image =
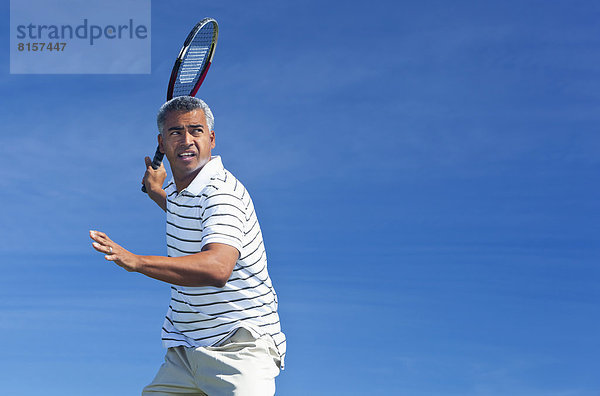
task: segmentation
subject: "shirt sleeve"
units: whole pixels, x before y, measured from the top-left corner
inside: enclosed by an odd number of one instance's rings
[[[216,190],[208,195],[205,201],[202,217],[202,247],[209,243],[223,243],[235,247],[241,254],[242,248],[242,239],[244,234],[245,214],[245,208],[241,199],[232,193],[220,190]]]

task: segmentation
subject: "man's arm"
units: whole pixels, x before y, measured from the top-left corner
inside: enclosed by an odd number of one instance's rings
[[[196,287],[206,286],[223,287],[229,278],[239,257],[239,251],[231,246],[219,243],[210,243],[204,246],[201,252],[186,256],[179,257],[145,256],[133,254],[111,240],[105,233],[97,231],[90,231],[90,238],[94,240],[93,247],[98,251],[105,254],[105,259],[114,262],[130,272],[138,272],[155,279],[179,286]]]
[[[148,196],[164,211],[166,211],[166,192],[162,189],[166,175],[166,171],[162,162],[159,168],[155,170],[151,165],[152,161],[149,157],[145,157],[146,171],[142,180],[142,184],[146,186]]]

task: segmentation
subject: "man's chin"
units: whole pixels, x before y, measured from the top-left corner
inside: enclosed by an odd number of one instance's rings
[[[171,166],[174,176],[185,178],[187,179],[191,177],[195,177],[200,171],[208,161],[202,163],[195,161],[191,163],[181,162],[183,161],[178,161],[175,165],[171,163]]]

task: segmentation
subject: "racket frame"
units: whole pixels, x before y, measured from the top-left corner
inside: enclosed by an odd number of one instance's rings
[[[205,18],[197,23],[193,29],[191,30],[184,43],[177,58],[173,67],[168,86],[167,95],[167,101],[173,98],[173,93],[179,69],[190,47],[193,40],[198,32],[208,23],[213,23],[213,37],[206,59],[206,63],[201,73],[201,74],[193,88],[189,94],[189,96],[195,96],[205,77],[212,63],[212,60],[215,52],[218,36],[218,25],[215,19],[211,18]]]

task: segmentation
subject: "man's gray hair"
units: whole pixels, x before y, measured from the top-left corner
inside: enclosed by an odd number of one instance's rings
[[[205,115],[209,131],[214,130],[214,117],[210,108],[205,102],[197,98],[189,96],[180,96],[172,99],[163,104],[159,110],[157,116],[157,125],[161,135],[163,132],[164,124],[167,114],[174,111],[181,112],[190,112],[194,110],[201,109]]]

